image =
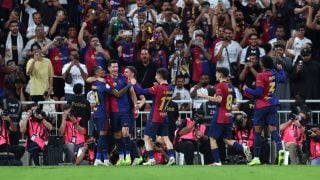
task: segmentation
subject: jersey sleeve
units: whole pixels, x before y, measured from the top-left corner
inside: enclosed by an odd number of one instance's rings
[[[223,94],[223,90],[221,84],[217,84],[216,89],[216,94],[214,95],[218,96],[222,96]]]
[[[139,86],[139,85],[136,84],[133,86],[135,91],[136,91],[137,94],[144,95],[148,95],[152,94],[150,89],[152,88],[148,88],[144,89]]]
[[[104,92],[109,93],[113,90],[112,89],[108,83],[105,83],[97,86],[97,91],[100,92]]]
[[[263,75],[261,74],[257,74],[256,79],[256,87],[264,87],[263,80]]]

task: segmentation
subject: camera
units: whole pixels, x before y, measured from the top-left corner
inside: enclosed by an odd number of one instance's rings
[[[309,136],[314,132],[311,130],[307,129],[304,131],[305,135]]]
[[[292,113],[289,114],[289,119],[293,121],[298,120],[296,121],[300,121],[298,122],[303,126],[305,126],[307,123],[306,119],[305,119],[299,115]]]
[[[201,116],[200,118],[198,114],[194,114],[192,120],[197,124],[201,124],[205,123],[203,118]]]
[[[154,145],[159,148],[163,147],[161,146],[163,145],[159,142],[154,142]]]
[[[9,114],[9,110],[5,109],[1,111],[0,112],[0,116],[8,116]]]
[[[69,117],[75,116],[75,112],[74,109],[71,109],[68,114]]]
[[[239,118],[235,118],[235,121],[234,122],[237,127],[242,127],[243,121],[243,117]]]
[[[88,149],[93,150],[95,149],[96,145],[96,143],[94,142],[92,142],[88,144]]]
[[[38,122],[41,122],[42,120],[47,118],[47,114],[43,111],[41,111],[43,110],[39,107],[35,109],[32,113],[33,118],[32,119]],[[42,117],[42,119],[36,117],[36,115],[41,115]]]

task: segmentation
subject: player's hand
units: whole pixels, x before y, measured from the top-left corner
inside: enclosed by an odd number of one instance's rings
[[[201,93],[198,94],[198,96],[203,98],[207,98],[209,96],[206,94],[201,92]]]
[[[247,87],[248,89],[248,86],[247,85],[243,85],[242,89],[244,92]]]
[[[130,81],[132,85],[135,85],[137,83],[136,79],[132,78]]]
[[[282,70],[283,68],[281,64],[277,64],[277,68],[278,70]]]
[[[86,22],[83,22],[81,27],[84,28],[86,28],[87,24]]]

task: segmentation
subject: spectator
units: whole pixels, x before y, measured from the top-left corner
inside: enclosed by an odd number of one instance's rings
[[[58,36],[65,37],[67,34],[68,20],[67,22],[66,12],[62,9],[60,9],[56,11],[56,15],[55,20],[52,26],[50,27],[49,36],[50,37],[52,38]]]
[[[194,84],[199,82],[201,74],[206,74],[211,75],[212,71],[210,68],[211,66],[212,52],[210,48],[205,47],[205,41],[203,33],[199,32],[199,33],[195,35],[195,40],[190,41],[189,45],[186,52],[185,53],[185,57],[191,57],[192,59],[192,65],[191,63],[192,71],[192,81]],[[189,51],[187,50],[190,49]]]
[[[97,36],[91,36],[90,39],[89,43],[85,42],[83,38],[84,32],[85,27],[86,29],[87,23],[83,22],[78,37],[78,42],[80,46],[81,50],[80,51],[82,55],[84,60],[84,64],[86,65],[88,72],[92,72],[91,71],[94,66],[100,66],[106,70],[106,66],[107,62],[110,58],[109,52],[106,49],[102,48],[102,46]]]
[[[276,67],[278,64],[282,64],[281,65],[286,74],[286,77],[290,77],[290,73],[292,69],[292,63],[284,54],[285,47],[283,44],[279,43],[278,43],[274,45],[275,57],[273,58],[274,64]],[[278,95],[279,99],[289,99],[291,98],[290,89],[290,78],[287,78],[285,82],[277,85],[276,90],[276,94]],[[290,109],[290,105],[288,104],[280,104],[281,110],[288,110]]]
[[[286,50],[285,52],[287,57],[288,57],[293,59],[293,63],[294,65],[298,57],[299,56],[303,45],[308,43],[312,43],[311,40],[305,37],[305,26],[303,25],[301,25],[297,27],[295,31],[293,31],[292,36],[288,41],[286,46]]]
[[[320,67],[319,63],[313,60],[312,61],[311,49],[307,47],[306,47],[301,50],[301,60],[298,61],[294,66],[293,75],[294,91],[294,95],[300,94],[304,96],[306,100],[307,99],[319,99],[320,97],[320,85],[319,80],[320,74]],[[314,104],[311,108],[315,108]]]
[[[169,57],[169,63],[168,68],[171,69],[171,83],[175,83],[176,77],[180,75],[184,76],[185,80],[184,85],[185,85],[189,84],[190,80],[189,63],[189,61],[184,57],[185,55],[185,44],[183,40],[182,39],[179,39],[175,40],[175,51]]]
[[[9,25],[9,29],[10,31],[7,36],[6,41],[5,48],[5,62],[7,62],[9,60],[14,60],[17,65],[22,66],[24,65],[24,61],[22,52],[25,44],[26,42],[26,38],[20,33],[19,29],[19,25],[18,21],[12,20],[14,21],[10,21]]]
[[[241,51],[240,60],[240,64],[243,65],[247,62],[248,62],[248,58],[250,54],[255,53],[257,57],[261,58],[261,57],[265,55],[265,52],[263,48],[259,47],[257,43],[258,37],[259,36],[255,33],[252,33],[248,36],[249,38],[250,45],[249,45]]]
[[[43,28],[43,32],[45,36],[48,35],[49,31],[49,27],[44,25],[43,25],[42,21],[42,17],[40,12],[35,12],[33,13],[32,14],[32,19],[34,23],[34,25],[32,26],[28,26],[27,33],[26,37],[29,39],[30,39],[34,38],[37,34],[36,29],[36,27],[41,27]],[[25,2],[27,2],[26,0]]]
[[[175,100],[192,100],[190,94],[189,90],[187,90],[184,86],[185,79],[183,75],[181,75],[176,77],[176,85],[173,92],[172,99]],[[179,110],[183,111],[187,111],[191,109],[191,104],[187,102],[188,103],[184,102],[185,103],[179,103]]]
[[[26,80],[26,76],[25,78],[24,72],[21,71],[19,67],[14,63],[16,62],[12,60],[8,60],[10,61],[7,61],[6,72],[4,81],[5,83],[6,89],[13,90],[14,90],[14,84],[16,80],[17,79],[21,79],[24,83]]]
[[[74,95],[73,88],[76,84],[80,83],[84,88],[85,82],[86,78],[87,80],[88,74],[87,69],[85,65],[79,62],[79,54],[77,50],[71,50],[69,54],[69,63],[63,65],[62,72],[62,76],[65,82],[64,89],[64,100],[68,101],[72,99],[73,99]],[[83,95],[84,91],[83,89],[80,94]]]
[[[38,43],[41,47],[42,48],[48,44],[52,43],[50,42],[52,41],[48,38],[46,38],[46,35],[43,26],[39,26],[35,27],[35,35],[29,40],[24,48],[22,53],[24,58],[28,60],[28,59],[32,58],[34,54],[31,51],[31,45],[35,43],[35,42]]]
[[[53,69],[50,60],[41,56],[41,48],[39,44],[35,43],[31,46],[31,50],[34,55],[33,58],[28,61],[26,71],[27,76],[30,76],[30,95],[32,100],[36,102],[44,100],[43,99],[43,95],[45,91],[48,91],[48,94],[51,94],[53,89]]]
[[[238,42],[232,40],[232,37],[234,32],[232,28],[226,27],[224,29],[223,37],[224,37],[222,41],[221,41],[216,44],[214,52],[216,52],[215,57],[217,61],[217,67],[225,67],[230,70],[234,69],[230,72],[233,77],[237,76],[236,72],[234,70],[237,69],[238,64],[240,55],[242,49]]]
[[[202,100],[206,100],[206,99],[199,96],[199,94],[203,94],[208,95],[208,89],[213,87],[213,86],[209,84],[210,80],[209,75],[207,74],[203,74],[200,76],[200,80],[199,83],[195,85],[190,89],[190,93],[191,97],[194,101],[193,104],[193,108],[197,109],[201,106],[202,102],[196,102],[197,100],[201,101]]]

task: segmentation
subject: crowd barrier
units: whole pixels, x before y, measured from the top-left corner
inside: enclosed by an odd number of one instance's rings
[[[139,111],[139,115],[135,122],[134,121],[133,132],[133,138],[142,137],[144,128],[146,121],[147,120],[150,113],[150,111]],[[288,121],[288,117],[291,112],[290,110],[278,110],[278,113],[279,125],[284,122]],[[310,123],[313,124],[319,124],[320,122],[320,110],[313,110],[311,116],[312,118]],[[207,101],[205,100],[173,100],[178,104],[187,103],[191,105],[197,103],[203,103]],[[191,110],[187,111],[179,111],[179,118],[184,117],[192,117],[193,112],[194,111]],[[66,101],[39,101],[38,104],[65,104],[68,102]],[[280,100],[280,104],[290,103],[294,103],[294,100]],[[308,104],[315,103],[320,103],[320,100],[306,100],[307,105]],[[31,104],[34,102],[30,101],[24,101],[21,103],[25,105],[29,104]],[[89,129],[92,129],[93,124],[91,120],[88,125]],[[51,114],[59,115],[63,114],[63,112],[54,112]],[[245,103],[248,101],[246,100],[241,100],[243,101],[238,101],[238,103]],[[146,101],[146,104],[152,104],[152,101]],[[59,124],[55,122],[55,128],[58,129],[57,125]],[[25,115],[25,112],[22,114]],[[93,103],[95,102],[90,102]],[[22,118],[23,120],[23,115]]]

